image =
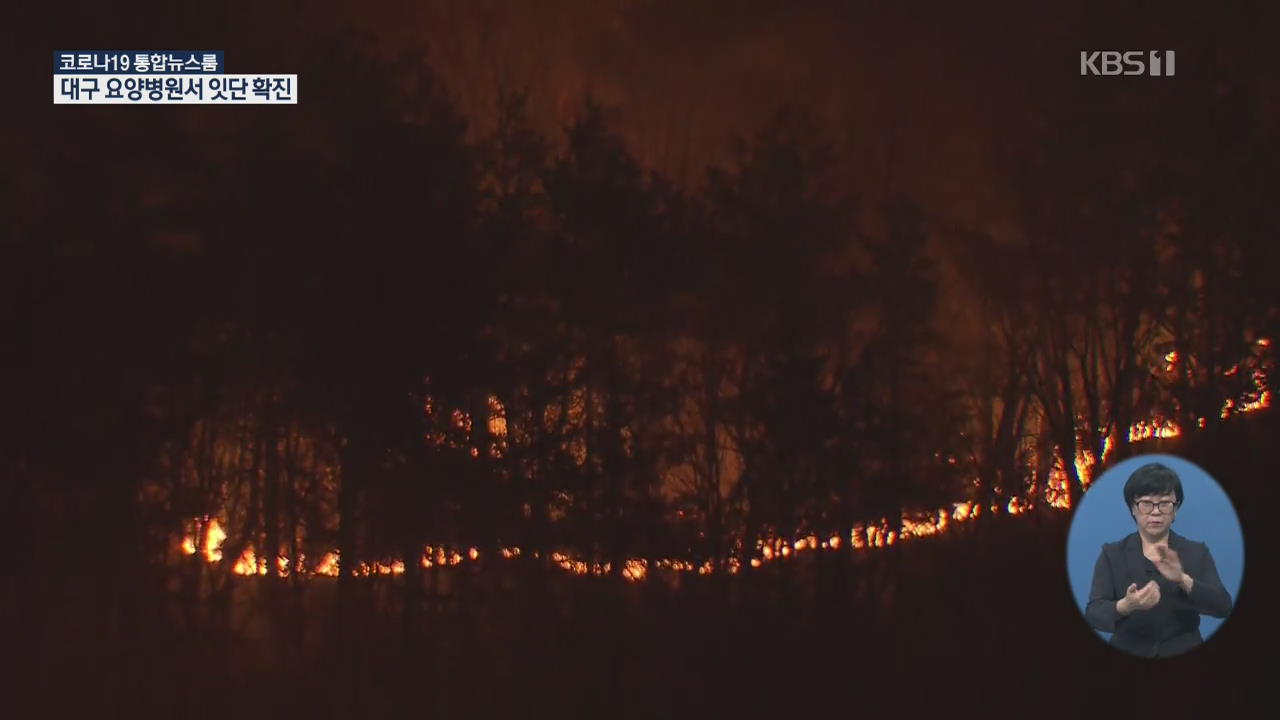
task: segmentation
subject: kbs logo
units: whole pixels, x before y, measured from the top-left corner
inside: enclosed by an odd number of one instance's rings
[[[1128,75],[1175,76],[1175,50],[1162,51],[1080,51],[1080,74],[1108,76]]]

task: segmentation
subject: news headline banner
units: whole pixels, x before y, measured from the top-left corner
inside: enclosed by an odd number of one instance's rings
[[[224,52],[217,51],[55,51],[54,56],[54,74],[190,74],[194,73],[211,74],[224,74]]]
[[[191,104],[297,104],[297,74],[225,74],[223,51],[58,51],[53,54],[53,104],[106,104],[129,105]]]

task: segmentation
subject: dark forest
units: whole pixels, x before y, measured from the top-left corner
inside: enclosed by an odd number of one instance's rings
[[[1255,702],[1267,682],[1251,658],[1275,637],[1265,533],[1275,490],[1274,344],[1280,335],[1277,63],[1268,49],[1277,15],[1259,2],[1207,20],[1188,7],[1133,3],[1038,12],[999,2],[965,17],[944,9],[952,67],[906,50],[879,67],[839,49],[841,28],[911,44],[928,11],[833,3],[628,3],[407,3],[340,9],[336,3],[26,11],[7,50],[0,235],[2,621],[12,717],[788,717],[810,714],[1081,716],[1104,694],[1128,712],[1178,714]],[[1154,450],[1196,460],[1233,496],[1254,559],[1234,618],[1195,656],[1149,667],[1119,657],[1090,634],[1068,594],[1062,551],[1072,509],[1107,465]],[[47,104],[49,50],[76,47],[206,47],[225,51],[232,70],[298,73],[299,104],[279,107],[70,107]],[[1078,50],[1122,44],[1178,49],[1176,78],[1081,78]],[[718,59],[761,52],[759,88]]]

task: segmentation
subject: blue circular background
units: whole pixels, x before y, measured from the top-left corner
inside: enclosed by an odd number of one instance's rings
[[[1233,607],[1237,602],[1243,574],[1244,541],[1240,523],[1230,499],[1216,481],[1197,465],[1179,457],[1163,454],[1147,454],[1129,458],[1114,465],[1095,480],[1084,494],[1074,513],[1068,537],[1067,552],[1068,573],[1074,599],[1082,614],[1087,604],[1095,565],[1103,544],[1116,541],[1136,531],[1136,525],[1126,506],[1123,496],[1123,487],[1131,473],[1141,466],[1153,462],[1163,463],[1179,475],[1184,491],[1184,503],[1178,512],[1171,530],[1188,539],[1205,543],[1211,552],[1224,587],[1231,596]],[[1201,615],[1200,632],[1206,640],[1219,629],[1224,619]],[[1101,638],[1109,639],[1111,634],[1096,631]]]

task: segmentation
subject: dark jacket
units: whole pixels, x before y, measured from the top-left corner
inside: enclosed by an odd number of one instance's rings
[[[1220,618],[1228,616],[1233,602],[1219,578],[1213,558],[1205,544],[1189,540],[1170,531],[1168,545],[1178,555],[1184,571],[1194,580],[1190,594],[1179,585],[1161,575],[1155,565],[1143,555],[1141,540],[1136,532],[1117,542],[1104,544],[1096,564],[1088,603],[1085,614],[1090,625],[1098,631],[1112,633],[1111,645],[1141,657],[1167,657],[1185,652],[1203,641],[1199,631],[1200,613]],[[1124,597],[1129,584],[1136,583],[1140,588],[1153,579],[1160,588],[1160,601],[1149,610],[1136,610],[1122,617],[1116,610],[1116,602]]]

